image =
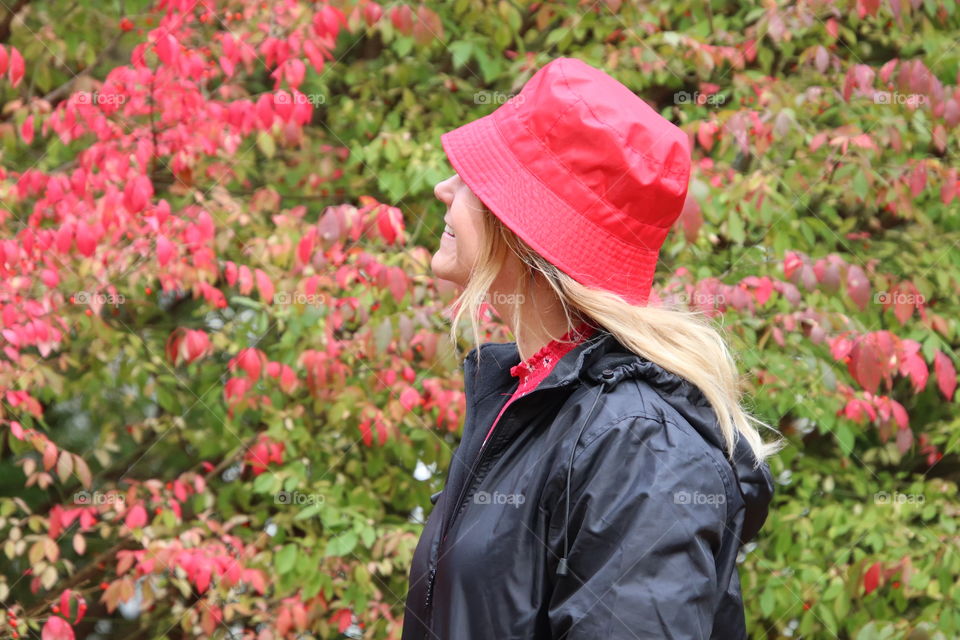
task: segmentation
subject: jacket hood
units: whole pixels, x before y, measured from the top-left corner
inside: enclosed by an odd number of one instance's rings
[[[611,390],[624,379],[640,379],[647,383],[662,399],[668,403],[712,446],[720,450],[734,471],[745,506],[744,522],[740,542],[745,543],[756,535],[765,522],[774,491],[772,475],[766,462],[759,465],[748,443],[742,438],[737,439],[733,459],[728,456],[716,414],[702,392],[692,383],[644,357],[631,352],[606,330],[600,330],[592,337],[568,352],[541,383],[540,388],[578,384],[601,385],[597,398]],[[480,365],[475,362],[476,347],[470,351],[465,361],[465,375],[475,375],[478,397],[509,386],[513,380],[508,370],[521,361],[516,342],[483,344]]]

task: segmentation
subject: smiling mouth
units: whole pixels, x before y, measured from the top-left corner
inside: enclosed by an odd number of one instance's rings
[[[455,237],[455,235],[453,232],[452,228],[448,225],[446,225],[443,232],[445,236],[446,235],[447,235],[451,237]]]

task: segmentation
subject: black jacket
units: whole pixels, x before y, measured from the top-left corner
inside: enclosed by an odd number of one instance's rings
[[[483,343],[479,369],[474,347],[464,361],[467,409],[461,443],[453,456],[445,484],[428,519],[413,558],[401,640],[534,640],[739,639],[747,637],[736,559],[740,545],[753,537],[764,523],[774,488],[768,465],[753,469],[754,457],[745,441],[739,440],[733,465],[726,456],[715,413],[696,386],[626,349],[609,332],[601,331],[566,354],[536,389],[508,406],[483,450],[480,446],[489,427],[519,382],[508,371],[520,361],[516,343]]]

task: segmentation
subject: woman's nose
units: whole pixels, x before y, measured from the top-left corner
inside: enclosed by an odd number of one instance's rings
[[[453,184],[457,175],[454,175],[436,184],[434,190],[435,197],[449,206],[452,204],[453,194]]]

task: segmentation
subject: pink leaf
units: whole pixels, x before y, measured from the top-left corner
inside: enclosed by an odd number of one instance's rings
[[[865,310],[870,298],[870,284],[864,271],[858,265],[850,265],[847,271],[847,291],[850,298],[859,308],[861,311]]]
[[[879,584],[881,564],[878,561],[870,566],[864,575],[863,581],[866,594],[869,594],[877,588]]]
[[[418,406],[421,402],[420,394],[412,387],[407,387],[401,394],[399,399],[401,404],[407,411],[411,411],[414,407]]]
[[[158,235],[156,245],[158,263],[161,266],[165,266],[170,260],[174,251],[174,245],[163,235]]]
[[[258,268],[255,271],[256,284],[261,301],[271,304],[274,302],[274,286],[272,282],[265,272]]]
[[[934,368],[938,383],[938,387],[948,401],[952,401],[957,385],[957,374],[954,366],[950,358],[941,351],[938,350],[934,358]]]
[[[34,138],[34,127],[33,123],[34,119],[33,113],[26,118],[21,126],[21,137],[26,145],[30,145]]]
[[[44,625],[41,636],[42,640],[75,640],[75,635],[73,629],[66,620],[58,616],[51,616]]]
[[[921,356],[915,353],[905,357],[900,369],[901,373],[906,373],[910,378],[913,385],[914,393],[921,393],[925,387],[928,380],[929,373],[928,366]]]
[[[21,80],[24,74],[24,61],[20,52],[15,47],[10,47],[10,56],[8,72],[12,87],[17,87]]]
[[[125,525],[132,529],[142,527],[147,523],[147,516],[145,508],[141,504],[137,504],[130,509],[127,514],[125,520]]]

